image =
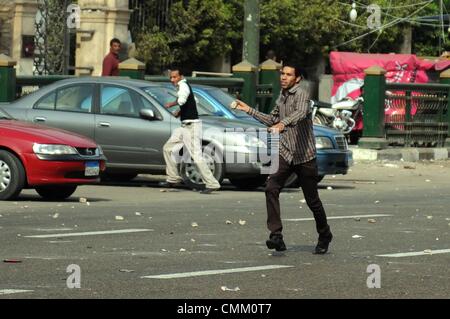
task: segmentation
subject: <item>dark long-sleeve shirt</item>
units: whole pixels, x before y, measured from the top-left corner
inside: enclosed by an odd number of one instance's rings
[[[119,64],[120,62],[118,56],[111,52],[104,58],[103,62],[102,75],[103,76],[119,76]]]
[[[307,91],[302,88],[298,84],[288,90],[282,91],[271,114],[266,114],[253,109],[248,112],[251,115],[262,123],[270,127],[280,122],[285,125],[285,130],[280,133],[280,155],[289,163],[296,165],[308,162],[316,157],[316,152],[315,139],[313,129],[313,124],[311,116],[311,111],[309,103],[309,95]]]

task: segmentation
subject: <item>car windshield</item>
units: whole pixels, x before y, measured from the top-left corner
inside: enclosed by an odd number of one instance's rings
[[[0,119],[12,119],[12,117],[10,115],[0,108]]]
[[[175,89],[163,87],[147,87],[149,88],[144,88],[144,92],[156,100],[160,105],[164,107],[168,103],[174,102],[177,98]],[[199,116],[210,116],[215,115],[205,108],[200,105],[197,105],[197,109]],[[177,105],[168,109],[171,113],[172,112],[179,110],[179,106]]]
[[[240,117],[252,117],[245,113],[245,112],[234,109],[231,108],[231,103],[236,100],[236,98],[230,94],[218,88],[209,88],[205,91],[221,104],[226,107],[237,116]]]

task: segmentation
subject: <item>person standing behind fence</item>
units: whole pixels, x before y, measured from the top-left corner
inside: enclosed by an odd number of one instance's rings
[[[166,104],[165,107],[168,108],[178,105],[180,106],[180,111],[174,115],[180,118],[182,124],[181,127],[174,130],[170,138],[163,148],[166,165],[167,181],[163,185],[168,187],[172,187],[182,182],[182,179],[178,172],[177,165],[174,159],[174,153],[184,145],[196,165],[206,187],[201,193],[204,194],[209,194],[216,190],[220,189],[220,185],[213,175],[203,158],[202,153],[201,137],[202,131],[202,124],[198,116],[197,107],[194,95],[192,89],[184,77],[181,68],[175,67],[170,70],[170,81],[177,89],[177,100]]]
[[[103,61],[102,74],[102,76],[119,76],[119,64],[120,62],[119,57],[119,53],[121,49],[121,43],[119,39],[115,38],[110,41],[110,52],[105,57]]]

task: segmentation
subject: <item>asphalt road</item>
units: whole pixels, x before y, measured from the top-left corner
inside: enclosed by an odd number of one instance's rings
[[[274,254],[265,247],[267,233],[265,226],[266,213],[263,189],[250,192],[238,191],[230,186],[212,195],[202,195],[189,190],[163,191],[157,187],[157,179],[142,175],[131,183],[80,187],[70,200],[62,202],[44,202],[31,190],[24,191],[18,201],[0,203],[0,298],[178,298],[182,299],[201,298],[227,299],[232,298],[281,299],[318,298],[450,298],[450,162],[422,163],[357,163],[347,176],[327,176],[321,184],[320,192],[335,237],[328,254],[322,256],[312,255],[317,237],[310,213],[298,189],[286,189],[281,196],[287,252]],[[77,265],[81,273],[71,271],[67,272],[68,265]],[[68,289],[68,282],[81,287]],[[379,288],[368,288],[368,283]],[[93,233],[118,231],[114,233]]]

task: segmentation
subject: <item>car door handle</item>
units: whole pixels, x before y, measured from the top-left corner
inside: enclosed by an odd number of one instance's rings
[[[104,127],[108,128],[112,125],[110,123],[106,122],[100,122],[98,126],[100,127]]]
[[[44,117],[35,117],[34,120],[34,122],[46,122],[47,119]]]

